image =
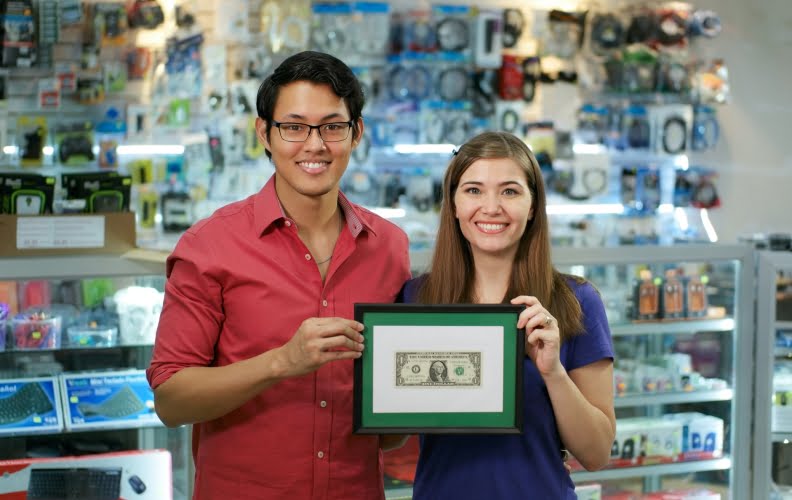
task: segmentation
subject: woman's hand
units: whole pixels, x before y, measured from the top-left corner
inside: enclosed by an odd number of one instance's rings
[[[522,304],[526,306],[525,310],[521,312],[518,319],[517,328],[525,328],[526,332],[525,341],[525,350],[527,354],[534,363],[543,378],[548,378],[565,372],[564,368],[560,361],[560,333],[557,322],[552,316],[542,305],[536,297],[530,296],[519,296],[511,300],[512,304]]]

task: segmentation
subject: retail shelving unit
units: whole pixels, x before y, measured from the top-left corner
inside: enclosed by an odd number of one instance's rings
[[[787,447],[792,439],[792,428],[785,426],[773,421],[773,412],[774,374],[777,363],[784,359],[789,359],[792,350],[786,347],[776,347],[776,336],[778,331],[792,331],[792,322],[779,317],[778,298],[777,294],[780,275],[792,276],[792,252],[782,252],[762,251],[757,253],[757,290],[756,349],[754,437],[753,446],[753,488],[751,498],[760,499],[770,498],[773,482],[770,472],[777,468],[789,468],[791,464],[774,464],[773,451],[782,445]]]
[[[168,449],[172,453],[174,500],[185,500],[192,497],[192,461],[190,451],[190,426],[168,429],[163,426],[133,428],[59,431],[48,434],[27,434],[23,432],[0,437],[0,459],[24,458],[32,453],[41,453],[40,449],[33,449],[45,442],[52,446],[58,446],[71,439],[93,446],[98,442],[109,441],[123,449]],[[39,280],[60,281],[64,280],[94,278],[112,278],[120,283],[131,284],[137,279],[161,280],[164,275],[164,265],[160,262],[152,262],[128,259],[117,255],[72,255],[66,256],[0,258],[0,281]],[[91,369],[143,369],[147,367],[151,354],[152,345],[118,345],[111,347],[85,347],[79,348],[63,346],[59,349],[26,351],[9,349],[0,353],[0,369],[7,375],[32,376],[16,372],[15,362],[21,356],[41,355],[59,362],[68,370],[80,370],[90,363]],[[114,451],[118,450],[101,450],[97,448],[93,451]]]
[[[750,454],[740,451],[749,449],[752,391],[751,378],[742,375],[752,371],[753,317],[753,273],[752,248],[745,246],[685,245],[670,247],[652,246],[587,249],[562,248],[554,250],[554,260],[559,268],[584,275],[600,289],[608,311],[614,343],[619,357],[621,344],[635,342],[644,348],[643,355],[656,355],[674,349],[679,339],[690,340],[701,334],[719,355],[715,363],[713,375],[726,381],[728,386],[705,390],[633,393],[615,397],[616,417],[629,416],[660,417],[665,414],[693,411],[716,415],[724,420],[725,437],[722,455],[706,459],[610,468],[594,472],[572,472],[574,482],[594,482],[619,484],[621,480],[639,479],[645,492],[669,487],[663,481],[668,478],[683,476],[698,485],[712,483],[714,490],[728,485],[729,498],[748,498]],[[619,304],[621,300],[632,301],[631,282],[639,268],[645,268],[660,277],[667,268],[708,268],[711,306],[719,306],[723,316],[698,319],[665,320],[646,322],[633,322]]]

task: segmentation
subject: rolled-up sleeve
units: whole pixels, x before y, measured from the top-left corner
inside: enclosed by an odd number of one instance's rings
[[[153,390],[183,368],[194,366],[207,366],[213,363],[215,355],[215,346],[224,321],[222,298],[222,286],[217,277],[219,273],[212,269],[211,263],[216,261],[213,257],[211,248],[194,233],[188,231],[181,238],[174,251],[167,259],[165,296],[156,336],[151,363],[147,371],[147,379]]]

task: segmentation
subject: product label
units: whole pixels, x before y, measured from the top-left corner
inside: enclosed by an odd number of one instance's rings
[[[20,217],[17,221],[17,249],[89,248],[100,248],[104,246],[105,240],[105,233],[104,229],[105,223],[103,216],[74,217],[55,217],[38,216],[34,217]]]

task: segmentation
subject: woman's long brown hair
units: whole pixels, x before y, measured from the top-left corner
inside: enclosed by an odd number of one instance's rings
[[[445,304],[470,303],[474,301],[474,262],[468,241],[464,238],[455,215],[454,197],[462,175],[478,159],[512,158],[524,171],[533,200],[533,218],[529,220],[514,259],[510,282],[503,303],[519,295],[533,295],[558,320],[562,341],[583,331],[581,307],[567,280],[571,278],[581,282],[582,278],[572,278],[556,270],[552,265],[545,190],[541,171],[533,154],[523,141],[511,134],[503,132],[484,132],[462,145],[451,161],[445,173],[439,227],[430,270],[418,294],[418,302],[428,304]]]

